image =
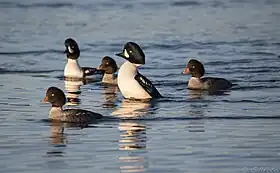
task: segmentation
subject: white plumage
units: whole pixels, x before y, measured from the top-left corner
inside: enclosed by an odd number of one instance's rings
[[[69,59],[68,60],[64,70],[64,76],[67,77],[79,78],[83,78],[83,72],[77,60]]]
[[[118,85],[121,92],[125,98],[147,99],[152,98],[134,78],[137,73],[137,65],[131,63],[127,61],[120,67],[118,74]]]

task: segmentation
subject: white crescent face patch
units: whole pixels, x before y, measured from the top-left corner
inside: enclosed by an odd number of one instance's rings
[[[126,49],[124,49],[124,56],[127,58],[129,58],[129,55]]]
[[[72,53],[74,52],[70,46],[68,46],[68,50],[71,54]]]

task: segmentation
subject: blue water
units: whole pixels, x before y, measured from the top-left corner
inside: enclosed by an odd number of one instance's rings
[[[0,172],[27,172],[31,173],[56,172],[210,172],[241,172],[280,171],[280,91],[280,0],[196,0],[192,1],[150,0],[128,1],[98,0],[94,1],[32,0],[1,0],[0,5],[0,158]],[[69,37],[75,38],[79,44],[82,52],[79,60],[81,65],[94,67],[98,66],[102,57],[108,55],[114,57],[119,66],[125,61],[115,56],[127,41],[138,42],[146,54],[146,64],[140,68],[141,73],[147,76],[165,97],[153,103],[142,103],[128,102],[123,99],[117,88],[104,86],[98,82],[80,86],[80,83],[67,83],[61,79],[66,59],[64,53],[64,40]],[[86,128],[72,127],[66,124],[56,124],[46,121],[50,105],[40,103],[46,89],[51,86],[58,86],[66,92],[70,90],[80,91],[82,94],[66,95],[78,99],[76,104],[67,107],[78,107],[101,113],[107,118]],[[195,92],[186,89],[189,77],[181,74],[189,58],[196,58],[203,62],[208,76],[224,77],[237,84],[231,91],[214,95],[204,92]],[[64,135],[56,134],[64,128]]]

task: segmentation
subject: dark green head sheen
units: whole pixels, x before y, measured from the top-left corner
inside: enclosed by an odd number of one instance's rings
[[[145,64],[145,55],[143,51],[142,50],[139,45],[133,42],[127,42],[124,46],[123,51],[120,53],[116,54],[116,55],[125,59],[134,64],[138,64],[143,65]]]
[[[79,47],[77,43],[74,39],[70,38],[69,38],[65,40],[64,44],[66,49],[65,49],[64,53],[66,53],[68,58],[73,59],[78,59],[78,58],[80,55],[80,51]]]

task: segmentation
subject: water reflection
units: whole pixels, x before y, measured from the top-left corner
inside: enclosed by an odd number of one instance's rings
[[[119,150],[126,151],[125,156],[119,156],[119,160],[121,164],[120,168],[121,172],[143,172],[147,169],[148,165],[148,159],[145,157],[147,140],[146,130],[146,126],[143,121],[142,123],[136,119],[134,120],[128,120],[120,121],[119,125],[120,135],[119,146]],[[146,115],[151,107],[151,103],[134,101],[124,99],[121,104],[119,108],[115,111],[112,114],[121,118],[133,118]]]
[[[51,122],[51,144],[54,145],[62,145],[66,144],[66,138],[63,132],[64,132],[64,128],[63,123],[59,122]]]
[[[205,116],[205,112],[208,107],[208,104],[210,103],[205,103],[198,101],[200,102],[194,102],[189,105],[189,109],[188,114],[187,116],[194,117],[201,117]],[[189,132],[205,132],[204,124],[204,120],[203,119],[200,119],[196,120],[192,120],[188,121],[188,123],[187,128]],[[207,91],[195,90],[188,90],[189,94],[190,100],[203,100],[204,96],[208,93]]]
[[[122,150],[130,150],[145,149],[146,147],[146,143],[147,139],[146,134],[146,126],[142,124],[135,122],[122,122],[120,123],[119,124],[119,129],[121,133],[120,136],[119,145],[119,149]]]
[[[51,122],[50,131],[51,129],[50,134],[51,132],[50,138],[51,150],[46,153],[48,157],[63,157],[64,153],[64,150],[66,146],[67,141],[66,138],[65,134],[62,132],[64,132],[64,128],[63,123],[59,122]]]
[[[50,130],[51,128],[50,142],[51,146],[50,151],[49,150],[46,154],[46,156],[50,158],[46,160],[46,164],[48,168],[53,169],[62,168],[69,165],[66,164],[64,159],[60,159],[60,158],[65,156],[65,152],[67,140],[65,134],[63,133],[64,131],[64,124],[60,122],[51,122]]]
[[[104,100],[103,107],[106,108],[113,108],[117,106],[116,103],[117,97],[118,87],[115,85],[108,85],[104,84],[103,87],[103,92]]]
[[[143,102],[135,100],[123,99],[121,104],[120,107],[113,112],[112,111],[112,115],[119,116],[117,117],[124,118],[135,118],[140,116],[144,116],[147,115],[148,112],[151,107],[152,106],[150,102]]]
[[[67,91],[66,95],[67,101],[66,105],[80,105],[80,101],[79,97],[81,93],[80,86],[81,86],[85,83],[82,81],[74,81],[64,80],[65,86],[65,90]]]
[[[189,99],[201,99],[205,93],[203,92],[205,91],[197,90],[188,90],[186,91],[190,94],[187,95],[191,98]]]
[[[227,93],[231,91],[214,91],[198,90],[187,90],[188,94],[189,92],[188,96],[189,95],[191,99],[201,99],[205,96],[207,95],[212,96],[217,96],[226,95],[230,95]]]

